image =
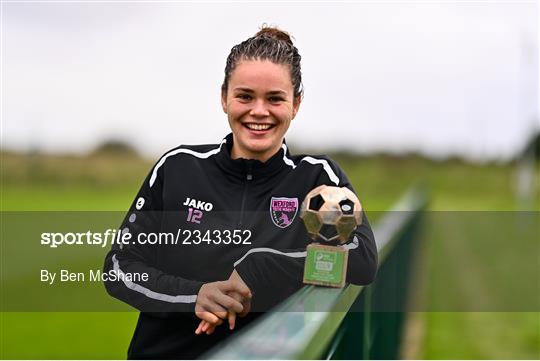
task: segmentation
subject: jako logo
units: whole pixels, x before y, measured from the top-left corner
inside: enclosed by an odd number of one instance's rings
[[[184,205],[193,208],[206,211],[211,211],[213,208],[213,204],[209,202],[200,201],[195,199],[192,199],[188,197],[183,204]]]

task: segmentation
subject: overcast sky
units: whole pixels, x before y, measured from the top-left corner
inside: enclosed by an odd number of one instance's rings
[[[88,151],[105,139],[118,138],[128,141],[148,156],[154,157],[179,144],[217,143],[229,130],[219,102],[219,92],[226,58],[232,46],[253,35],[262,23],[275,24],[293,35],[302,56],[305,97],[299,113],[287,135],[288,142],[302,147],[326,151],[345,148],[360,151],[417,151],[437,156],[456,154],[478,159],[505,159],[515,154],[535,129],[539,129],[538,110],[538,2],[422,1],[316,3],[188,2],[15,2],[2,3],[2,146],[9,149],[81,152]]]

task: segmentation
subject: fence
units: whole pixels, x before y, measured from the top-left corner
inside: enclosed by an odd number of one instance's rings
[[[373,226],[379,254],[379,267],[376,281],[368,286],[348,285],[342,289],[308,286],[304,287],[272,311],[263,316],[242,332],[219,345],[203,358],[217,359],[397,359],[400,345],[412,258],[418,236],[419,223],[426,204],[426,198],[420,188],[413,188],[387,213]]]

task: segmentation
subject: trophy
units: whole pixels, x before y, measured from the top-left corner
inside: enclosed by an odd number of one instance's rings
[[[347,188],[322,185],[309,192],[302,203],[300,216],[313,243],[307,246],[307,253],[304,271],[304,283],[334,287],[341,287],[345,285],[348,256],[348,250],[342,245],[348,242],[355,229],[362,221],[362,207],[356,195]]]

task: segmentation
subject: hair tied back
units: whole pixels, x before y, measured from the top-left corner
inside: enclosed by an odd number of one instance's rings
[[[276,27],[270,27],[265,24],[264,24],[260,30],[259,30],[255,36],[256,37],[268,37],[284,41],[293,46],[293,42],[290,35],[287,32],[283,31]]]

